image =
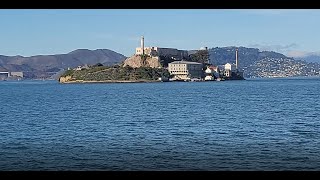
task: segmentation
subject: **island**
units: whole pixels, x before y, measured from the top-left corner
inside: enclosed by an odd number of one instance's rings
[[[141,67],[137,68],[133,68],[129,66],[125,66],[125,67],[117,65],[111,66],[102,66],[101,63],[93,66],[85,67],[74,69],[70,69],[60,76],[59,81],[61,83],[115,83],[138,82],[155,82],[159,81],[159,78],[169,78],[170,74],[166,69],[161,68]]]
[[[103,64],[99,63],[90,66],[86,65],[71,69],[70,68],[61,75],[59,79],[59,83],[111,83],[140,82],[154,82],[183,81],[187,82],[192,81],[213,81],[236,80],[244,80],[243,73],[238,67],[238,50],[236,50],[235,57],[235,63],[228,63],[224,65],[216,66],[210,63],[208,47],[206,47],[191,51],[181,50],[174,48],[150,47],[144,47],[144,38],[142,35],[141,40],[141,47],[137,47],[134,55],[115,65],[105,66]]]

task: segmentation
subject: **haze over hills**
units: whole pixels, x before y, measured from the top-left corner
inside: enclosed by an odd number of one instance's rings
[[[310,53],[306,54],[302,56],[298,56],[294,57],[294,59],[299,60],[304,60],[308,62],[320,63],[320,54],[318,53]]]
[[[94,50],[82,49],[78,49],[66,54],[46,55],[38,55],[29,57],[17,56],[8,56],[0,55],[0,70],[15,71],[23,71],[26,78],[47,78],[63,69],[74,68],[80,65],[93,65],[99,63],[106,65],[110,65],[118,63],[122,61],[127,57],[121,54],[108,49],[100,49]]]

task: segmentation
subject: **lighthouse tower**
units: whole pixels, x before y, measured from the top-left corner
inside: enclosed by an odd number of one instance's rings
[[[142,55],[144,55],[144,36],[141,36],[141,43]]]

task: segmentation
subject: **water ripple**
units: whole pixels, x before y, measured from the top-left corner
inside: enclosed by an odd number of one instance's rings
[[[1,104],[0,123],[0,170],[316,170],[320,170],[320,127],[319,116],[320,80],[316,78],[309,79],[265,79],[200,83],[140,83],[118,84],[78,84],[62,85],[52,81],[40,81],[0,82]]]

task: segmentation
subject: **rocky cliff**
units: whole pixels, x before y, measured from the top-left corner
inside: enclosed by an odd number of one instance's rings
[[[152,57],[146,56],[145,59],[140,55],[133,55],[125,60],[123,66],[129,66],[134,68],[143,67],[149,67],[156,68],[161,67],[160,61],[159,57]]]
[[[72,78],[72,76],[68,76],[64,77],[60,77],[59,80],[60,83],[65,83],[71,80]]]

